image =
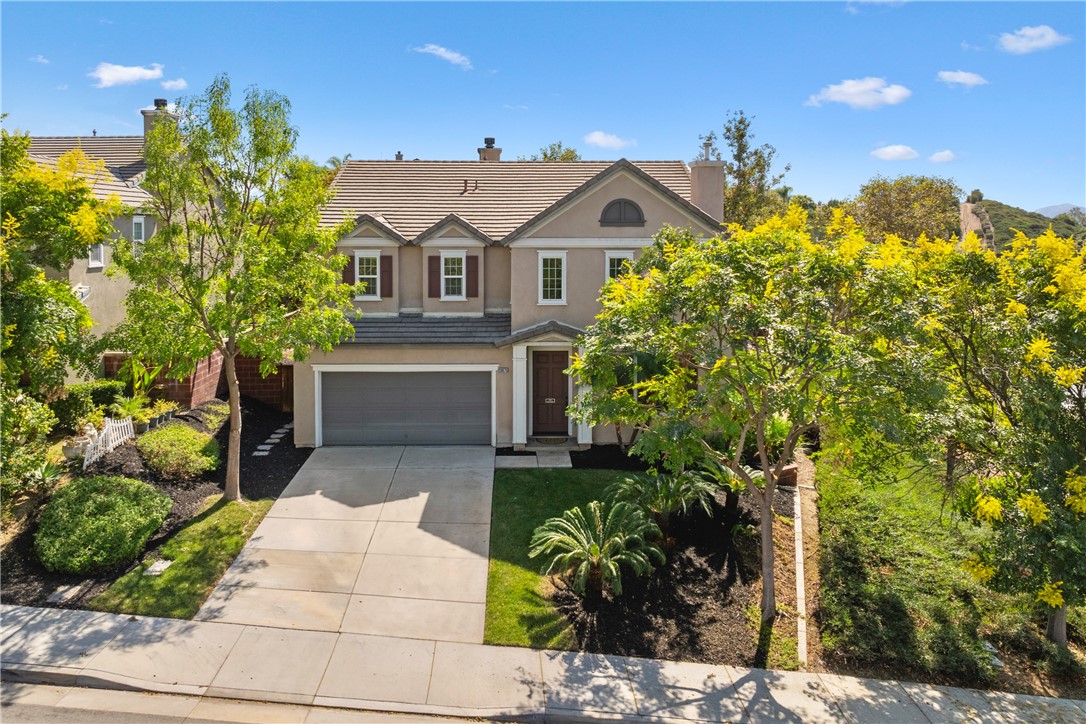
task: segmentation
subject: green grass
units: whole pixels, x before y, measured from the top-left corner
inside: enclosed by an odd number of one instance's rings
[[[565,510],[603,498],[606,487],[629,474],[623,471],[555,469],[500,469],[495,471],[485,636],[485,643],[540,648],[567,649],[576,646],[569,625],[546,597],[547,578],[540,574],[541,560],[528,558],[529,541],[535,529],[548,518],[561,515]]]
[[[961,685],[990,686],[999,679],[981,642],[986,639],[1003,649],[1025,654],[1041,669],[1059,667],[1058,652],[1046,642],[1030,602],[1022,597],[997,594],[983,587],[962,570],[961,565],[985,531],[959,519],[944,502],[943,487],[934,477],[910,478],[904,474],[874,476],[824,457],[818,465],[820,530],[821,616],[822,643],[828,655],[845,666],[873,669],[901,678],[912,677]]]
[[[193,617],[274,502],[270,499],[224,503],[221,496],[211,496],[206,502],[207,507],[174,535],[161,549],[161,557],[173,561],[172,565],[159,576],[142,575],[148,564],[141,565],[112,584],[108,589],[91,601],[90,607],[96,610],[118,613],[187,619]]]

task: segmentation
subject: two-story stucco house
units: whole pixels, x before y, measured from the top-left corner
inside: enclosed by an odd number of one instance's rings
[[[575,381],[565,374],[578,335],[595,319],[601,286],[652,241],[651,236],[665,224],[689,228],[707,236],[719,233],[723,199],[723,164],[714,161],[588,162],[561,163],[500,161],[501,150],[488,138],[476,161],[348,161],[333,182],[338,195],[322,216],[328,226],[351,218],[355,227],[339,241],[338,249],[350,257],[344,280],[360,284],[354,338],[294,366],[295,441],[298,446],[389,444],[471,444],[524,446],[539,438],[581,444],[614,442],[613,430],[578,425],[565,412],[575,392]]]

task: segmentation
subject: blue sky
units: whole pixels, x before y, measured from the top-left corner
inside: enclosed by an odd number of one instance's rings
[[[491,3],[2,3],[1,102],[8,126],[40,135],[128,135],[142,132],[140,110],[157,97],[175,98],[202,91],[217,73],[228,73],[237,91],[252,84],[290,97],[301,152],[322,162],[333,154],[364,158],[474,159],[484,136],[496,137],[506,159],[529,154],[557,139],[579,149],[586,159],[693,159],[700,134],[721,128],[730,109],[753,115],[756,141],[774,144],[781,162],[793,165],[784,183],[819,200],[851,196],[873,175],[925,174],[952,177],[966,191],[979,187],[986,196],[1030,209],[1058,203],[1086,203],[1086,2],[960,3],[908,2],[619,4]]]

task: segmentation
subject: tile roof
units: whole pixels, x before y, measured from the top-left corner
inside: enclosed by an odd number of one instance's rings
[[[102,161],[106,167],[106,173],[97,175],[91,182],[96,197],[103,199],[111,195],[117,195],[123,204],[137,208],[150,199],[149,193],[135,186],[135,179],[147,168],[142,158],[143,136],[94,136],[90,137],[31,137],[30,156],[40,163],[49,159],[54,160],[66,152],[80,147],[89,159]]]
[[[395,317],[381,317],[366,315],[351,321],[355,328],[355,336],[344,343],[387,344],[449,344],[492,345],[509,336],[511,329],[511,314],[487,314],[482,317],[429,317],[402,314]]]
[[[487,163],[475,161],[349,161],[340,170],[333,184],[338,194],[322,213],[322,223],[331,225],[362,214],[378,216],[405,238],[412,240],[450,215],[457,215],[493,240],[500,240],[614,164],[606,161],[568,162],[559,163],[518,161]],[[634,165],[684,200],[690,199],[690,178],[688,169],[683,161],[634,161]]]

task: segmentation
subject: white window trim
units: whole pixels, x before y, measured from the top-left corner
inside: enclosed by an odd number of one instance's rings
[[[537,265],[537,292],[539,305],[567,305],[567,264],[566,259],[567,251],[539,251]],[[546,300],[543,296],[543,259],[552,259],[556,258],[561,260],[562,271],[561,286],[562,295],[560,299],[554,300]]]
[[[604,283],[611,279],[610,273],[611,259],[621,259],[629,261],[632,265],[634,258],[634,251],[623,251],[607,250],[605,254]]]
[[[88,268],[105,268],[105,244],[97,244],[91,245],[88,255]],[[98,249],[98,259],[95,258],[95,250]]]
[[[465,250],[441,250],[440,255],[440,301],[467,301],[467,268],[466,261],[467,255]],[[459,258],[461,261],[461,275],[458,277],[455,276],[447,277],[445,270],[445,262],[446,258]],[[461,278],[461,295],[446,295],[446,278]]]
[[[381,254],[380,250],[374,249],[360,249],[354,251],[354,275],[356,284],[360,281],[358,271],[358,262],[360,258],[374,258],[376,261],[375,283],[373,287],[376,290],[376,294],[364,294],[355,296],[355,300],[362,301],[381,301],[381,290],[380,286],[381,278],[380,268],[381,264]]]
[[[146,239],[146,221],[143,215],[132,216],[132,242],[142,244]],[[139,223],[140,233],[137,239],[136,230],[136,226],[137,222]]]

